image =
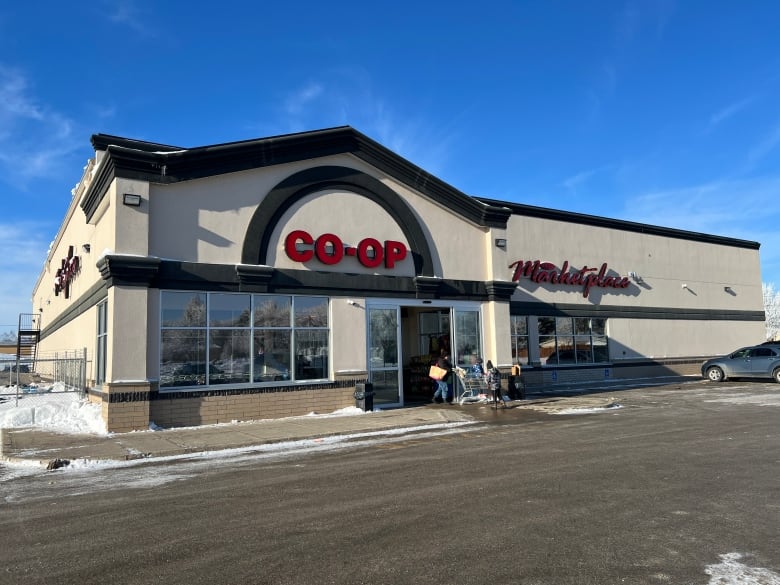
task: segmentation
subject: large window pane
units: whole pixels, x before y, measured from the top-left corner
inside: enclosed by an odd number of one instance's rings
[[[105,382],[106,377],[107,359],[107,301],[103,301],[97,307],[97,316],[98,326],[97,331],[96,364],[96,370],[95,383],[99,385]]]
[[[284,330],[274,329],[272,330],[256,330],[254,340],[255,353],[254,362],[254,381],[259,382],[290,380],[291,350],[291,333],[289,329]]]
[[[160,387],[201,385],[206,383],[206,331],[199,329],[172,329],[162,331],[161,340],[161,352]]]
[[[209,326],[214,327],[247,327],[249,323],[250,296],[241,294],[211,294],[209,297]]]
[[[480,334],[479,311],[471,311],[455,310],[455,335],[457,343],[456,352],[456,365],[463,367],[467,367],[476,362],[476,358],[483,358],[481,347]]]
[[[290,316],[291,312],[292,298],[287,296],[254,295],[254,327],[291,327],[291,322]]]
[[[299,329],[294,332],[295,346],[295,376],[296,380],[319,379],[328,378],[328,330],[304,329]]]
[[[550,360],[555,361],[559,364],[572,364],[576,363],[576,355],[574,347],[574,337],[570,335],[560,336],[557,337],[557,351],[554,357],[551,356]],[[571,324],[570,318],[567,323]]]
[[[294,323],[296,327],[328,327],[328,300],[324,297],[295,297],[294,301],[295,321]]]
[[[209,359],[210,365],[208,375],[208,384],[225,384],[246,383],[250,381],[250,352],[249,343],[250,337],[248,329],[210,329]]]
[[[551,317],[539,317],[537,323],[538,321],[538,331],[540,335],[555,335],[555,319]]]
[[[574,333],[577,335],[590,335],[590,326],[591,318],[574,318]]]
[[[372,368],[396,368],[398,361],[397,339],[398,331],[397,313],[396,309],[370,309],[370,337],[371,341],[370,358]]]
[[[591,336],[575,336],[575,355],[577,363],[593,363],[593,354],[591,346]]]
[[[560,336],[563,335],[571,335],[573,332],[573,322],[572,318],[568,317],[556,317],[555,320],[556,334]]]
[[[609,362],[608,341],[607,336],[598,336],[594,335],[593,338],[594,359],[596,363]]]
[[[206,325],[206,293],[174,292],[166,291],[161,294],[161,322],[163,327],[201,327]]]
[[[521,364],[529,364],[528,349],[529,338],[528,333],[528,317],[514,315],[510,317],[511,342],[512,358],[512,363]]]

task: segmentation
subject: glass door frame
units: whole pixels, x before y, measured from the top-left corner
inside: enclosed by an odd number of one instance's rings
[[[401,305],[396,303],[374,302],[366,302],[366,358],[368,381],[374,384],[374,372],[390,372],[395,371],[396,377],[396,386],[398,389],[397,402],[384,403],[376,406],[385,407],[396,407],[403,406],[403,376],[402,351],[401,344],[402,340],[401,323]],[[395,311],[396,345],[396,354],[395,367],[382,366],[378,367],[373,367],[372,352],[373,354],[372,333],[372,315],[373,311]],[[376,389],[375,391],[375,404],[376,402]]]
[[[366,364],[368,381],[373,383],[372,371],[388,371],[393,368],[371,368],[371,309],[395,309],[397,322],[397,376],[399,393],[397,403],[385,403],[381,407],[401,407],[405,404],[403,377],[404,365],[403,361],[404,335],[401,316],[401,309],[406,307],[411,308],[434,310],[449,310],[450,318],[451,360],[454,367],[456,363],[455,349],[458,345],[456,326],[456,311],[468,311],[478,313],[479,325],[478,335],[480,350],[484,352],[484,303],[480,301],[456,301],[399,299],[366,299]],[[453,392],[457,395],[458,389],[453,387]]]

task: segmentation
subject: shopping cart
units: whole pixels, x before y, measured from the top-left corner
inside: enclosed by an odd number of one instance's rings
[[[486,380],[484,376],[476,375],[462,368],[456,368],[459,390],[457,400],[459,404],[488,402],[488,390]]]

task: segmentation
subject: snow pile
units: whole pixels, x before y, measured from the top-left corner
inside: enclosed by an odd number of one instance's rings
[[[90,403],[77,392],[64,392],[63,384],[55,384],[49,387],[32,388],[28,387],[23,388],[17,400],[15,387],[7,387],[0,390],[0,428],[26,428],[33,427],[65,433],[107,434],[99,405]]]
[[[709,585],[735,584],[748,585],[780,585],[780,574],[765,568],[751,567],[741,561],[748,556],[738,553],[719,554],[720,563],[709,565],[705,568],[705,573],[711,577]]]
[[[0,388],[0,428],[39,428],[57,432],[77,434],[82,433],[104,435],[108,435],[101,414],[101,407],[88,401],[75,392],[65,392],[66,388],[60,382],[49,386],[26,386],[21,389],[17,405],[16,387],[12,386]],[[310,413],[307,417],[334,417],[362,415],[367,413],[356,407],[348,407],[326,414]],[[151,422],[149,430],[156,431],[164,429]]]

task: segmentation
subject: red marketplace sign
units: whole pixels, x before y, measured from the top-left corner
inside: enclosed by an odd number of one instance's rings
[[[373,238],[366,238],[360,241],[356,246],[344,245],[343,241],[337,236],[329,233],[323,234],[315,239],[308,232],[301,230],[294,230],[288,234],[285,240],[285,252],[291,260],[302,263],[310,261],[314,258],[327,265],[335,265],[342,261],[345,256],[354,257],[364,266],[368,268],[376,268],[384,263],[385,268],[393,269],[396,263],[405,259],[407,255],[407,248],[402,242],[387,240],[383,243]]]
[[[70,297],[70,282],[74,279],[80,268],[79,257],[73,255],[74,249],[73,245],[68,247],[68,257],[61,260],[61,267],[56,272],[54,282],[55,283],[54,290],[56,296],[63,292],[66,299]]]
[[[578,270],[570,270],[568,259],[565,261],[560,269],[551,262],[517,260],[508,267],[514,269],[512,281],[517,282],[522,278],[526,278],[537,284],[547,283],[561,285],[583,287],[583,296],[587,298],[592,287],[603,288],[625,289],[630,286],[630,278],[617,275],[608,275],[608,266],[606,262],[602,264],[600,268],[584,266]]]

